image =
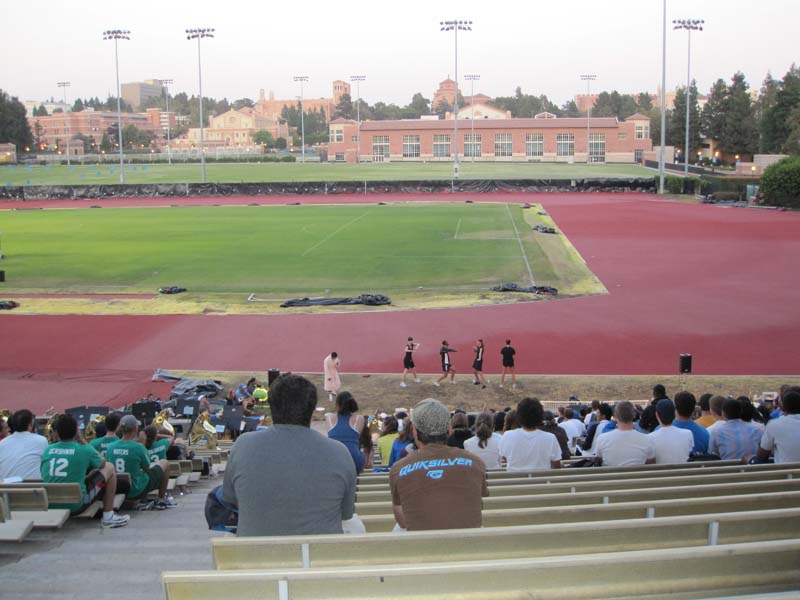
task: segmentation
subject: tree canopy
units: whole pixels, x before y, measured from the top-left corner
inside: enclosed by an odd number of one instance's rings
[[[15,145],[19,151],[23,151],[33,145],[33,136],[27,119],[25,106],[21,103],[17,97],[12,97],[0,88],[0,143],[11,143]]]

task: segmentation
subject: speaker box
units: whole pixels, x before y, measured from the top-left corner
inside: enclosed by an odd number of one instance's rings
[[[4,270],[0,270],[0,282],[5,282],[5,272]]]
[[[692,370],[692,354],[679,354],[679,372],[682,374],[691,374]]]
[[[268,386],[272,384],[280,375],[280,370],[276,369],[269,369],[267,375],[268,373]]]

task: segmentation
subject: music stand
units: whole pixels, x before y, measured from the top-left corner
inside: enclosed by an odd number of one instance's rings
[[[174,411],[176,415],[182,415],[193,420],[195,419],[199,412],[199,400],[195,399],[187,399],[181,398],[176,403]]]
[[[233,405],[231,406],[225,406],[223,409],[222,421],[227,429],[231,431],[235,437],[241,432],[244,419],[243,406],[239,405]]]
[[[131,412],[142,424],[142,426],[147,426],[154,419],[158,412],[158,403],[154,402],[138,402],[131,405]]]

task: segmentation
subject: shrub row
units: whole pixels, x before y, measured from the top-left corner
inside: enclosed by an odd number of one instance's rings
[[[800,156],[790,156],[766,168],[762,176],[760,191],[763,195],[764,203],[769,205],[800,209]]]

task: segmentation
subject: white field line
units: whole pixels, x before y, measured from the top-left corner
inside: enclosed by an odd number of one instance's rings
[[[536,285],[534,276],[526,254],[517,228],[509,207],[509,204],[506,204],[506,208],[510,219],[512,223],[517,240],[519,244],[520,250],[528,272],[530,279],[531,285]]]
[[[456,231],[453,239],[458,239],[458,236],[462,219],[463,218],[459,218],[457,225]]]
[[[331,239],[336,235],[345,229],[358,221],[367,215],[370,211],[366,212],[343,225],[333,232],[321,240],[316,244],[304,252],[300,257],[305,257],[309,253]]]

